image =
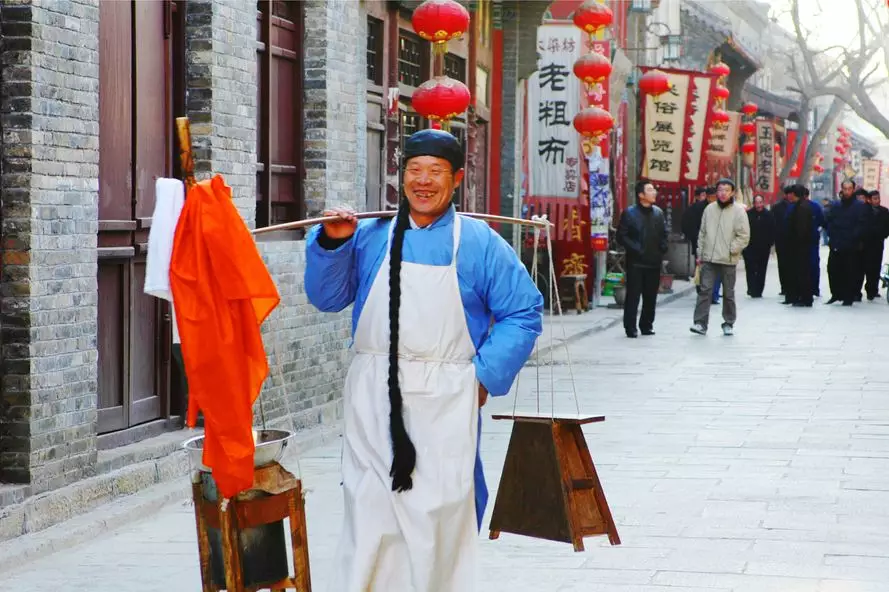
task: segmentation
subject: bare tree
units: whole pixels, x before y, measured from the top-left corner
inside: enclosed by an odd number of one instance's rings
[[[813,48],[808,41],[810,32],[803,29],[800,19],[800,0],[791,0],[790,10],[797,46],[791,58],[791,74],[802,95],[810,100],[820,96],[833,96],[841,100],[859,116],[879,130],[885,137],[889,138],[889,121],[873,100],[873,93],[886,82],[886,76],[873,76],[889,63],[889,43],[886,39],[889,29],[881,22],[879,6],[874,0],[847,0],[857,15],[857,30],[853,39],[847,45],[818,49]]]

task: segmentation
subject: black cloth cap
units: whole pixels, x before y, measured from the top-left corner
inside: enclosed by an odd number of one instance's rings
[[[722,178],[717,182],[717,186],[723,184],[730,185],[733,191],[737,188],[736,187],[735,183],[731,180],[727,178]]]
[[[465,153],[457,138],[451,134],[442,130],[432,129],[425,129],[414,133],[406,139],[404,151],[404,161],[405,165],[411,158],[422,156],[431,156],[445,159],[451,164],[454,172],[464,168]]]

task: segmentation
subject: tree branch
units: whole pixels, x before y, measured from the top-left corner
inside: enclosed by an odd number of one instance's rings
[[[790,155],[779,174],[778,187],[784,187],[792,169],[799,158],[804,138],[806,138],[809,130],[810,104],[809,99],[803,96],[800,102],[800,109],[798,113],[799,121],[799,125],[795,143]],[[799,174],[802,175],[802,170]]]
[[[835,97],[831,104],[826,115],[817,128],[812,136],[806,152],[805,162],[799,180],[800,184],[807,185],[811,178],[811,173],[819,147],[836,122],[843,109],[844,105],[842,100]]]

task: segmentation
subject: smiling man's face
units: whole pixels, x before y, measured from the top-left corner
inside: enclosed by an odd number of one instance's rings
[[[464,177],[464,169],[453,172],[451,163],[447,159],[431,156],[418,156],[410,159],[405,167],[404,182],[404,190],[410,205],[412,217],[418,225],[424,226],[433,222],[445,212],[450,205],[453,193]]]

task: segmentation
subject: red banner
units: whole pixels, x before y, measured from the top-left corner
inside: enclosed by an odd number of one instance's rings
[[[642,141],[644,153],[641,176],[652,181],[659,187],[683,185],[683,174],[687,172],[690,142],[692,101],[692,76],[698,73],[683,70],[661,69],[668,77],[672,85],[671,90],[659,96],[644,95],[642,102]],[[643,73],[654,68],[648,67],[641,67]]]
[[[789,173],[789,177],[794,178],[798,178],[801,174],[804,165],[806,152],[808,145],[808,135],[803,136],[802,145],[797,159]],[[787,133],[787,144],[785,158],[785,162],[790,160],[795,146],[798,134],[798,130],[789,130]]]

